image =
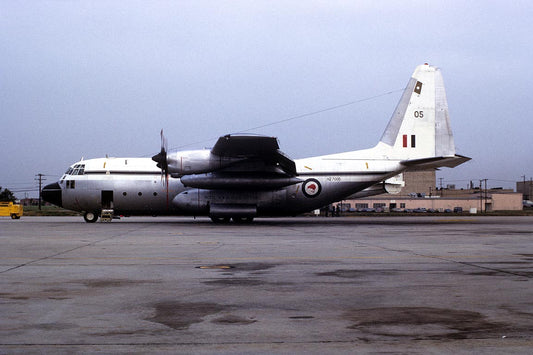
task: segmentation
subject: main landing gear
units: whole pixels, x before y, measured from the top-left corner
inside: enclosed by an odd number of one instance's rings
[[[230,219],[232,219],[234,223],[249,223],[253,222],[254,217],[210,217],[213,222],[219,224],[225,224],[230,222]]]

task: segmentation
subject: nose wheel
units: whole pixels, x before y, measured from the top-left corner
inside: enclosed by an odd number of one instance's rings
[[[94,212],[85,212],[83,218],[84,216],[84,220],[88,223],[93,223],[97,221],[98,219],[98,214]]]

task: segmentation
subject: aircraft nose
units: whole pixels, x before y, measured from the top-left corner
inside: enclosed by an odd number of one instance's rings
[[[57,206],[62,207],[62,192],[59,183],[56,182],[51,184],[47,185],[42,189],[41,194],[42,199]]]

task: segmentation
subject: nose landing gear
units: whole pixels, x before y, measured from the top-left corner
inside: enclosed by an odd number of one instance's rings
[[[83,216],[85,221],[88,223],[93,223],[97,221],[98,219],[98,214],[95,212],[85,212]]]

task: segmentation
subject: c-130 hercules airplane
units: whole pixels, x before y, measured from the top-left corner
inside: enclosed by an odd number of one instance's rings
[[[457,166],[471,159],[454,153],[455,147],[449,119],[447,100],[440,68],[424,64],[416,68],[378,144],[370,149],[292,160],[279,150],[277,138],[257,135],[228,135],[220,137],[212,149],[167,152],[162,132],[161,152],[151,158],[105,158],[82,160],[72,165],[58,182],[45,186],[42,191],[42,198],[55,205],[83,213],[86,222],[94,222],[101,216],[109,220],[114,216],[147,215],[177,215],[208,216],[215,222],[250,221],[259,216],[290,216],[314,210],[340,200],[374,195],[386,192],[397,193],[403,185],[401,174],[409,170],[423,170]]]

